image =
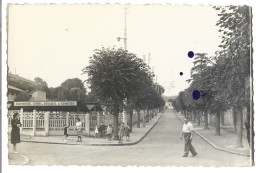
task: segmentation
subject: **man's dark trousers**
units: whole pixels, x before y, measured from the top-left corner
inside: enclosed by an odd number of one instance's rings
[[[193,155],[197,155],[197,153],[191,143],[193,141],[189,138],[191,137],[191,133],[184,133],[185,144],[184,155],[185,156],[187,156],[190,150],[192,154]]]

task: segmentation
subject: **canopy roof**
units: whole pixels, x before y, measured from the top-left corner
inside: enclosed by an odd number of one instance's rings
[[[40,111],[62,111],[73,112],[78,111],[82,112],[99,111],[103,111],[100,104],[98,103],[89,103],[77,101],[17,101],[13,102],[9,102],[9,104],[11,104],[8,108],[8,110],[20,110],[22,107],[24,111],[31,111],[35,110]]]

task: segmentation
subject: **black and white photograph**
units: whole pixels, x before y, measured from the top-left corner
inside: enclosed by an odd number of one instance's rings
[[[249,5],[220,5],[124,4],[54,4],[37,4],[9,3],[6,7],[6,34],[6,63],[2,62],[2,66],[6,66],[6,103],[6,114],[2,114],[2,121],[6,123],[8,157],[8,165],[25,166],[126,166],[237,167],[251,167],[255,165],[254,124],[253,54],[252,13],[253,7]]]

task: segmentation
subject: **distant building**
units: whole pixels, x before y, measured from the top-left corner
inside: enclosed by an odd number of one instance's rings
[[[172,103],[170,102],[166,102],[165,104],[165,108],[168,109],[173,109]]]
[[[29,101],[46,101],[46,92],[41,90],[35,89],[37,90],[34,90],[28,93],[30,98]]]
[[[8,90],[7,94],[8,98],[8,101],[14,101],[17,95],[22,92],[27,92],[16,87],[9,85],[8,86]]]

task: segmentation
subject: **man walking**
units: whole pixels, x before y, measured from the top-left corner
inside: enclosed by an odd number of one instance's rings
[[[197,155],[197,153],[194,148],[192,144],[191,144],[194,131],[193,129],[193,125],[188,121],[189,120],[185,118],[184,121],[183,127],[182,129],[181,140],[184,135],[185,143],[184,153],[183,157],[187,157],[189,152],[190,150],[192,154],[192,158],[193,157]]]

